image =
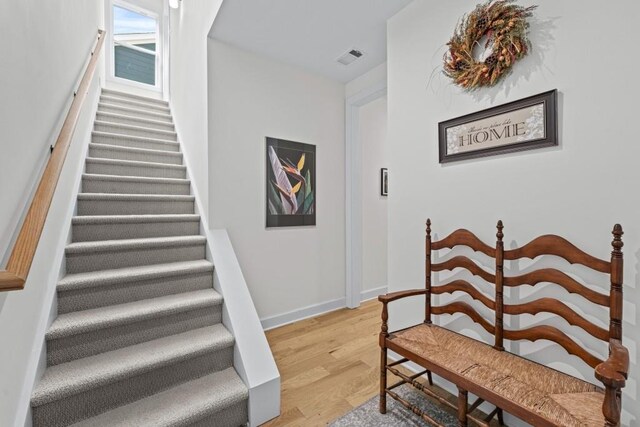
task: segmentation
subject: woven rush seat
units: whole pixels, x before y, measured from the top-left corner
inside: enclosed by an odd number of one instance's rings
[[[475,384],[485,388],[537,414],[558,426],[604,426],[605,420],[602,411],[604,396],[603,390],[595,385],[528,360],[505,351],[499,351],[486,344],[432,324],[422,324],[391,334],[389,338],[394,344],[411,352],[446,371],[454,372]],[[437,374],[438,369],[432,371]]]

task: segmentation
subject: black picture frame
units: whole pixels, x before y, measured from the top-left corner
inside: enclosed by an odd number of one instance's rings
[[[316,226],[317,191],[316,174],[316,146],[308,144],[276,138],[266,137],[266,148],[265,152],[266,162],[265,178],[266,184],[265,206],[266,210],[266,228],[301,226]],[[294,193],[296,213],[284,213],[284,209],[293,209],[293,199],[287,206],[287,197],[282,195],[282,191],[278,189],[277,181],[287,179],[281,189],[286,190],[294,190],[298,183],[302,184],[297,193]],[[303,181],[296,177],[295,173],[290,172],[300,164],[303,153],[304,157],[303,166],[299,171]],[[275,153],[277,164],[273,164],[271,150]],[[280,178],[276,177],[274,170],[281,169]],[[308,204],[310,193],[312,201]],[[307,196],[304,192],[310,192]]]
[[[381,168],[380,173],[380,195],[385,197],[388,196],[388,169],[386,168]]]
[[[439,163],[446,163],[523,151],[558,145],[557,106],[557,89],[549,91],[470,114],[438,123],[439,145]],[[487,148],[479,148],[463,152],[449,153],[448,130],[465,125],[471,125],[476,122],[498,116],[506,117],[510,114],[515,114],[529,107],[533,107],[542,104],[544,124],[544,135],[529,140],[513,142]],[[475,143],[482,144],[479,140],[488,135],[490,139],[494,133],[499,138],[494,129],[501,129],[501,135],[509,131],[500,128],[497,121],[495,128],[491,125],[487,127],[477,128],[457,138],[461,147],[467,142],[469,147]],[[520,123],[514,123],[506,126],[515,127],[513,132],[521,132],[523,128],[519,128]]]

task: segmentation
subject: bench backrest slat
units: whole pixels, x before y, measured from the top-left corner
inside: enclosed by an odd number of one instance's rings
[[[519,330],[504,330],[503,321],[504,314],[515,315],[547,312],[562,317],[570,324],[581,328],[596,338],[607,342],[611,339],[621,339],[622,329],[622,228],[617,224],[613,231],[611,262],[594,257],[581,250],[562,237],[551,235],[541,236],[519,248],[504,251],[502,220],[498,222],[495,248],[490,247],[468,230],[458,229],[443,239],[436,242],[431,242],[431,221],[427,220],[426,246],[426,299],[425,322],[431,323],[431,314],[445,314],[464,313],[490,333],[494,334],[494,348],[503,350],[503,339],[536,341],[542,339],[555,342],[593,367],[602,361],[554,326],[543,325]],[[590,302],[610,309],[609,331],[594,324],[563,303],[553,298],[540,298],[527,303],[512,305],[504,304],[503,288],[525,285],[535,286],[543,282],[556,284],[573,294],[580,295]],[[504,276],[504,260],[533,259],[546,255],[558,256],[573,264],[580,264],[598,272],[610,274],[611,287],[609,295],[602,294],[584,285],[558,269],[550,268],[538,269],[519,276]],[[472,284],[463,280],[456,280],[436,286],[432,284],[431,273],[435,271],[453,270],[463,268],[486,281],[495,285],[495,299],[493,300],[481,292]],[[441,263],[432,263],[431,254],[434,250],[451,249],[457,246],[466,246],[495,259],[495,275],[481,267],[466,256],[455,256]],[[457,291],[465,292],[495,313],[495,321],[492,325],[470,305],[461,301],[455,301],[443,306],[432,306],[431,294],[450,294]]]
[[[431,289],[431,294],[444,294],[446,293],[451,294],[457,291],[464,292],[470,295],[474,299],[480,302],[488,308],[492,310],[496,310],[496,303],[477,289],[474,285],[467,281],[463,280],[455,280],[446,284],[433,287]]]
[[[432,307],[433,314],[447,314],[464,313],[477,323],[481,325],[488,333],[495,334],[495,327],[480,315],[472,306],[465,302],[461,301],[457,301],[441,306]]]
[[[464,256],[456,256],[441,263],[432,263],[432,271],[436,272],[449,270],[450,271],[456,268],[464,268],[474,275],[482,278],[489,283],[495,283],[497,277],[493,274],[488,272],[479,266],[469,258]]]
[[[525,340],[534,341],[543,339],[555,342],[561,346],[569,353],[577,356],[593,368],[603,362],[602,359],[594,355],[582,347],[564,333],[555,327],[543,325],[533,327],[519,330],[505,330],[505,338],[512,340]]]
[[[552,313],[562,317],[570,324],[581,328],[593,336],[608,343],[609,339],[609,331],[590,322],[563,303],[553,298],[541,298],[524,304],[510,305],[505,306],[505,313],[510,315],[529,314],[536,314],[542,312]]]
[[[562,237],[554,235],[545,235],[536,238],[527,244],[521,247],[505,251],[504,255],[506,260],[514,260],[522,258],[526,258],[533,259],[539,256],[546,255],[553,255],[563,258],[573,264],[581,264],[587,267],[603,273],[609,273],[611,267],[610,262],[594,257],[586,253],[575,246]]]
[[[519,276],[514,276],[506,277],[503,284],[508,287],[514,287],[527,284],[533,286],[539,283],[544,282],[554,283],[562,287],[570,293],[579,295],[591,302],[608,308],[610,304],[608,295],[602,294],[585,286],[563,272],[556,269],[548,268],[536,270]]]
[[[443,239],[432,243],[432,250],[438,250],[446,248],[452,248],[455,246],[463,245],[469,247],[475,251],[481,252],[490,257],[494,258],[497,250],[488,245],[481,240],[474,234],[468,230],[464,229],[458,229]]]

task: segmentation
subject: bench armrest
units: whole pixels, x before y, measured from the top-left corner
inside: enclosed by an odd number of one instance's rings
[[[384,304],[387,304],[393,301],[404,298],[414,296],[422,295],[426,295],[428,291],[425,289],[416,289],[410,290],[401,291],[390,293],[383,295],[378,296],[378,300]]]
[[[629,356],[627,348],[623,346],[620,340],[614,339],[610,339],[610,356],[606,361],[595,367],[595,377],[602,382],[605,386],[617,388],[621,388],[625,386],[629,367]]]

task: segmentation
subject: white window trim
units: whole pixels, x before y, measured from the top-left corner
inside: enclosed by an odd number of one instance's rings
[[[153,91],[163,93],[164,65],[165,65],[163,43],[164,40],[161,22],[161,16],[158,14],[122,0],[112,0],[108,2],[106,16],[109,26],[108,39],[107,68],[106,79],[117,84],[126,85],[140,89]],[[155,20],[156,24],[156,49],[155,54],[156,58],[155,65],[155,85],[151,85],[115,76],[114,24],[113,11],[114,5],[151,18]]]

